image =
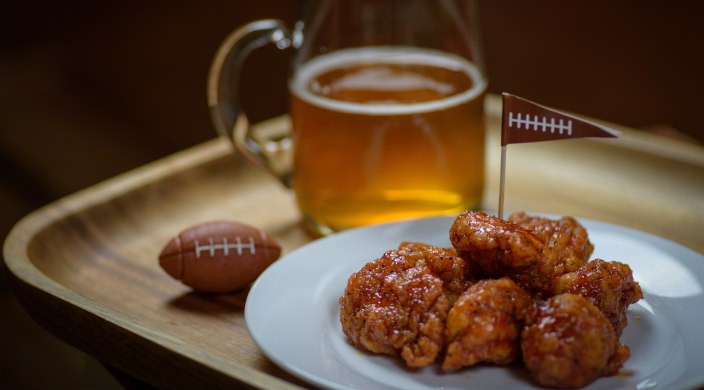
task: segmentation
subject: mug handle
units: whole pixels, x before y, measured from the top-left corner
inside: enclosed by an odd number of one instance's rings
[[[291,46],[292,34],[281,20],[267,19],[249,23],[233,31],[223,42],[218,49],[210,68],[207,87],[207,95],[210,112],[216,131],[230,140],[237,151],[253,164],[267,170],[279,179],[285,186],[290,187],[291,177],[291,158],[292,148],[289,134],[254,134],[247,118],[239,103],[238,83],[243,62],[252,50],[272,43],[282,50]]]

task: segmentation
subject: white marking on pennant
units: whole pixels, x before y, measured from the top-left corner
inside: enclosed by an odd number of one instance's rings
[[[544,115],[541,120],[536,113],[531,121],[530,114],[526,114],[524,119],[522,119],[522,114],[517,112],[515,118],[513,112],[509,112],[509,127],[514,127],[521,130],[524,125],[526,130],[531,130],[531,125],[533,131],[540,131],[545,132],[549,131],[554,134],[556,130],[561,136],[565,130],[568,136],[572,136],[572,120],[567,120],[566,125],[563,118],[559,118],[559,123],[556,123],[554,117],[550,117],[550,122]]]

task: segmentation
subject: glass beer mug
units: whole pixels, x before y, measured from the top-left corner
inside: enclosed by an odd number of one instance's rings
[[[476,10],[472,1],[444,0],[320,0],[304,2],[293,31],[277,20],[255,21],[234,31],[221,46],[213,62],[208,83],[208,99],[215,125],[219,133],[229,138],[237,150],[251,162],[267,169],[293,190],[305,223],[312,231],[323,235],[344,229],[371,224],[432,215],[453,215],[480,206],[483,191],[485,135],[483,101],[487,85],[479,42]],[[291,133],[283,136],[262,137],[252,133],[238,101],[237,84],[241,64],[250,50],[268,44],[294,51],[289,77]]]

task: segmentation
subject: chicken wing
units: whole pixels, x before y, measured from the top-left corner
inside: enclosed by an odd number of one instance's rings
[[[372,352],[401,356],[409,367],[419,367],[432,363],[443,349],[444,343],[445,318],[453,300],[475,280],[467,263],[457,256],[454,249],[442,249],[416,243],[403,243],[398,250],[387,251],[382,257],[364,266],[361,270],[350,277],[343,296],[339,300],[341,305],[340,316],[343,331],[354,345]]]
[[[450,231],[450,238],[453,245],[458,251],[461,257],[473,261],[494,277],[509,276],[521,286],[540,294],[551,296],[551,280],[566,273],[575,271],[585,264],[593,251],[593,244],[589,241],[586,229],[573,218],[566,217],[556,220],[541,217],[529,216],[522,212],[512,214],[507,221],[480,212],[466,211],[457,217]]]
[[[593,245],[589,240],[587,230],[574,218],[566,216],[556,220],[537,216],[530,216],[523,212],[516,212],[509,216],[508,221],[520,226],[532,234],[556,255],[554,275],[559,275],[576,270],[587,262],[594,249]]]
[[[450,241],[461,257],[475,262],[493,277],[509,276],[521,286],[530,290],[541,292],[548,290],[552,278],[555,272],[555,257],[550,248],[545,246],[538,238],[518,225],[481,212],[467,211],[459,215],[454,222],[450,232]]]
[[[509,278],[505,277],[500,279],[487,279],[470,286],[460,297],[448,313],[445,330],[447,349],[442,366],[443,370],[452,370],[482,362],[489,362],[501,365],[505,365],[515,361],[520,354],[519,337],[526,311],[533,301],[532,296]]]
[[[483,278],[485,274],[481,267],[470,260],[463,259],[459,257],[457,251],[453,248],[441,248],[422,243],[404,241],[399,246],[398,251],[403,253],[416,261],[421,261],[426,266],[437,276],[441,278],[451,303],[455,302],[457,298],[467,287]]]
[[[615,374],[631,354],[628,348],[620,344],[612,326],[601,311],[584,297],[573,294],[561,294],[550,298],[533,307],[526,318],[526,325],[521,335],[521,348],[525,365],[537,382],[544,386],[570,388],[582,387],[602,376]]]
[[[608,320],[612,323],[617,337],[621,335],[627,324],[627,307],[643,298],[643,294],[639,285],[633,278],[632,271],[628,265],[615,261],[607,262],[601,259],[596,259],[589,262],[577,270],[560,276],[553,281],[552,294],[571,293],[580,295],[586,298],[603,312]]]

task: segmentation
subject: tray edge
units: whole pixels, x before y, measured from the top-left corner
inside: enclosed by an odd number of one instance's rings
[[[214,374],[220,374],[215,383],[224,384],[228,377],[245,385],[257,388],[275,388],[300,389],[300,387],[272,375],[230,362],[218,356],[210,354],[199,348],[182,343],[176,338],[128,317],[117,311],[87,298],[51,279],[32,264],[27,252],[28,245],[37,234],[52,224],[81,210],[89,208],[142,186],[183,170],[229,156],[233,149],[224,138],[218,137],[122,174],[67,196],[31,212],[12,227],[3,244],[2,253],[8,269],[12,289],[29,315],[44,328],[61,339],[65,340],[101,360],[129,373],[140,372],[144,376],[144,370],[136,366],[139,361],[134,360],[130,363],[121,363],[114,357],[107,356],[79,337],[52,324],[50,316],[46,316],[42,311],[55,311],[58,306],[62,314],[72,310],[74,315],[82,316],[97,328],[116,327],[125,331],[125,337],[138,337],[149,342],[150,346],[161,349],[157,352],[165,355],[168,350],[178,359],[197,363],[204,378]],[[279,117],[259,124],[279,127],[286,117]],[[131,343],[127,348],[135,348]],[[177,385],[184,386],[180,380]],[[193,383],[200,386],[204,383]]]

